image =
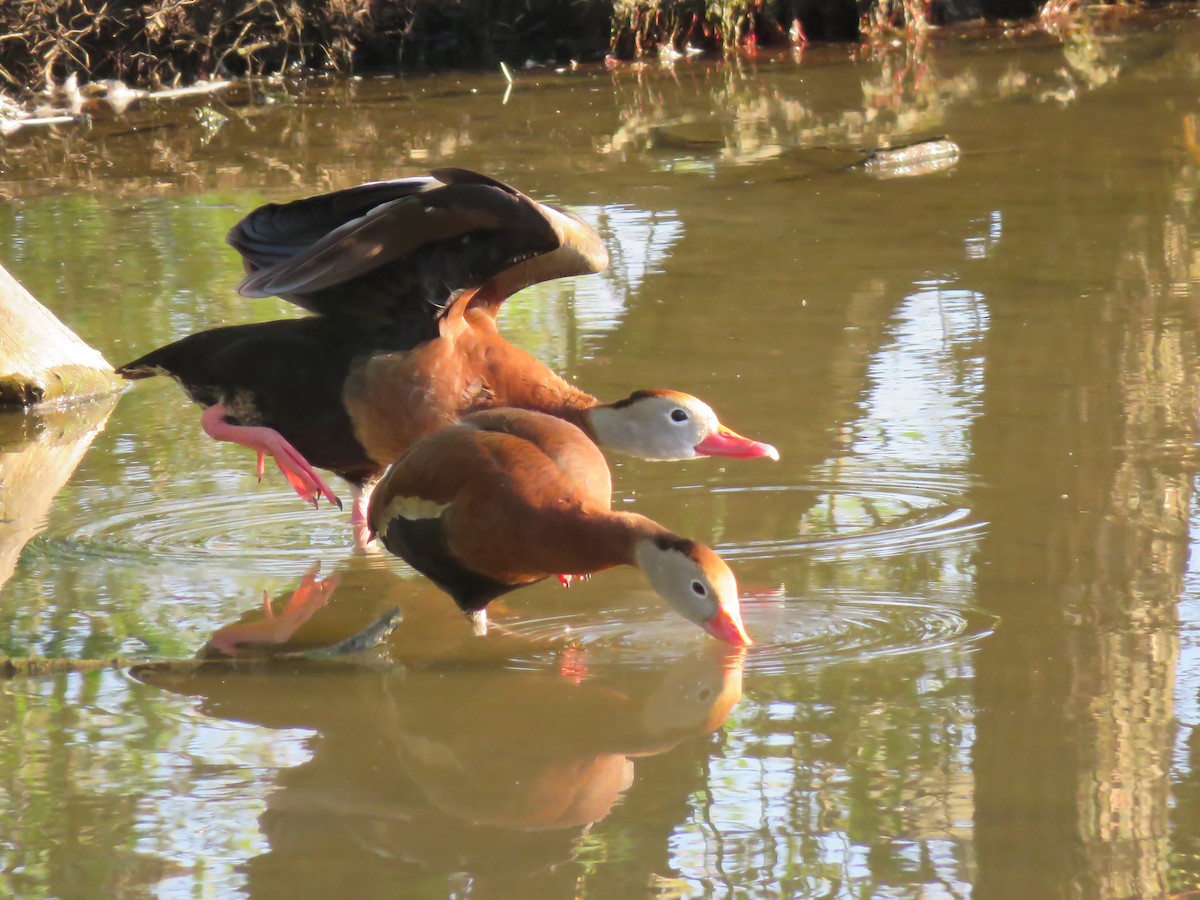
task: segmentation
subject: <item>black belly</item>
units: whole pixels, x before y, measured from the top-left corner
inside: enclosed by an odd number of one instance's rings
[[[354,361],[388,346],[375,335],[367,335],[319,316],[219,328],[193,334],[122,367],[117,372],[132,378],[146,377],[164,370],[178,380],[192,399],[205,406],[222,403],[229,409],[228,419],[235,424],[259,425],[275,429],[312,464],[360,484],[379,476],[383,467],[371,459],[356,437],[341,392]]]
[[[490,601],[524,585],[501,582],[467,568],[452,555],[447,546],[440,518],[413,520],[396,517],[389,522],[385,533],[379,536],[387,550],[402,559],[452,597],[463,612],[474,612],[484,609]]]

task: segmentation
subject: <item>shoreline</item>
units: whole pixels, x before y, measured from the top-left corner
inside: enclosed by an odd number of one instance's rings
[[[207,0],[203,4],[161,0],[91,13],[77,0],[37,0],[0,6],[0,92],[10,113],[14,105],[30,112],[40,106],[62,115],[77,85],[109,85],[108,91],[160,91],[234,79],[310,74],[365,75],[492,67],[504,62],[516,69],[529,61],[545,65],[625,61],[707,53],[753,54],[760,48],[803,47],[809,42],[919,42],[945,25],[965,23],[1009,30],[1048,27],[1112,7],[1077,6],[1074,0],[877,0],[868,7],[844,0],[496,0],[413,0],[405,4],[372,4],[370,0],[304,1],[287,5],[268,0],[247,7],[241,0]],[[1139,4],[1134,10],[1158,8],[1161,4]]]

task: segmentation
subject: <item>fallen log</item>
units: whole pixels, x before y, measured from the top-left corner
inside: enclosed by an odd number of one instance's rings
[[[117,390],[122,382],[101,354],[85,343],[39,302],[6,270],[0,265],[0,406],[11,404],[25,406],[47,403],[64,403]]]

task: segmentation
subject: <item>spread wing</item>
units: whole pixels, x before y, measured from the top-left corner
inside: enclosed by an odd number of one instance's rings
[[[575,215],[536,202],[499,181],[462,169],[437,169],[429,176],[378,182],[284,204],[269,204],[250,213],[230,231],[227,240],[243,256],[248,274],[237,290],[246,297],[280,296],[304,308],[328,317],[351,317],[427,329],[443,315],[455,298],[469,292],[468,302],[494,311],[506,297],[526,286],[551,279],[601,271],[607,266],[608,256],[594,230]]]

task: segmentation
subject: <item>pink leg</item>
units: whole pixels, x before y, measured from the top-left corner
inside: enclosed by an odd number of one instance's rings
[[[372,528],[368,520],[368,509],[370,498],[374,487],[373,483],[363,487],[351,484],[351,491],[353,499],[351,522],[354,532],[354,543],[356,550],[368,550],[375,536]]]
[[[258,426],[236,426],[225,420],[226,408],[220,403],[207,408],[202,415],[201,421],[204,431],[215,440],[237,443],[254,449],[257,454],[257,473],[261,481],[264,471],[264,456],[270,455],[298,495],[316,508],[320,496],[324,496],[329,502],[341,509],[341,502],[324,481],[298,451],[274,429]]]

